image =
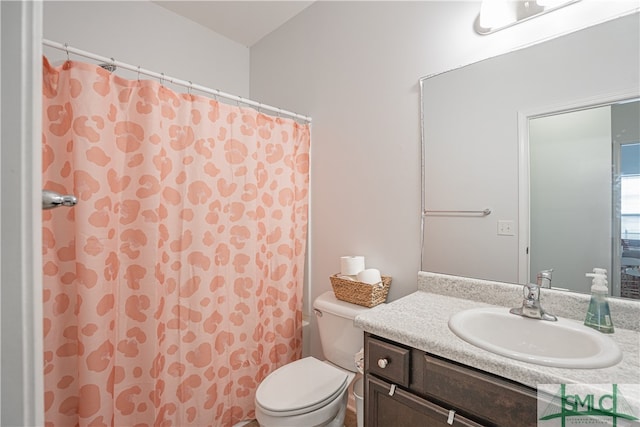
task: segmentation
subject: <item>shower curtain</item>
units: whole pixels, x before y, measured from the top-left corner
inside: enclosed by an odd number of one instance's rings
[[[176,93],[155,80],[126,80],[92,64],[69,61],[56,68],[44,59],[43,89],[43,188],[78,196],[76,207],[44,211],[43,238],[44,268],[44,343],[45,417],[47,426],[226,426],[254,417],[254,395],[258,384],[271,370],[301,357],[301,306],[308,209],[308,180],[309,126],[203,97]]]

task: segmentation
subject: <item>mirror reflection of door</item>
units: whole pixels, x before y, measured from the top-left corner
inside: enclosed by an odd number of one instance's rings
[[[574,111],[531,119],[529,123],[530,189],[530,207],[529,277],[534,282],[537,271],[554,267],[553,286],[573,290],[584,289],[589,280],[583,275],[596,267],[606,268],[609,272],[611,295],[639,299],[640,277],[640,149],[638,101],[634,101]],[[570,261],[557,265],[559,259]]]
[[[620,284],[620,296],[628,298],[640,299],[640,101],[631,102],[612,105],[612,135],[614,159],[613,169],[614,183],[614,205],[617,215],[614,215],[614,271]]]

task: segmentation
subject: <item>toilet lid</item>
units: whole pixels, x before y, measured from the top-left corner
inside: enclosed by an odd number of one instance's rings
[[[285,412],[290,415],[309,412],[323,406],[325,402],[333,399],[344,390],[347,385],[347,373],[312,357],[307,357],[286,365],[274,371],[265,378],[256,391],[256,402],[263,408],[272,412]]]

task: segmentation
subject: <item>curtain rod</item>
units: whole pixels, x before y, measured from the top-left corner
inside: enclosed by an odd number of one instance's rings
[[[221,97],[255,107],[259,109],[271,111],[281,115],[284,115],[310,123],[312,121],[311,117],[306,116],[261,103],[245,98],[195,84],[191,82],[167,76],[163,73],[159,73],[118,61],[72,47],[68,45],[46,39],[42,40],[43,45],[57,49],[77,55],[142,74],[177,85],[201,92]]]

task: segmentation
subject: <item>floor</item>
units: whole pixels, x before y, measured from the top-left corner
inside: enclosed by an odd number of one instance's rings
[[[344,427],[357,427],[357,422],[356,415],[353,411],[349,410],[347,410],[345,418]]]
[[[344,427],[357,427],[357,422],[356,415],[352,410],[348,409],[345,416]],[[253,421],[245,425],[245,427],[259,427],[259,425],[257,421]]]

